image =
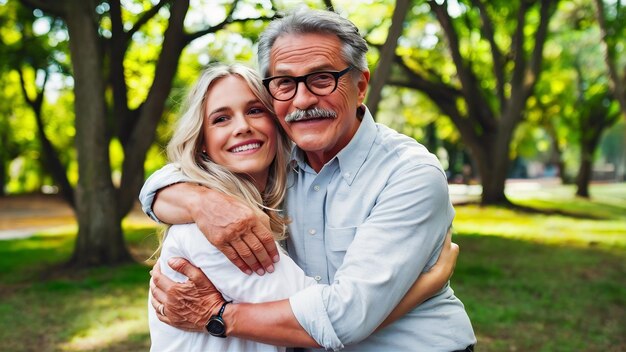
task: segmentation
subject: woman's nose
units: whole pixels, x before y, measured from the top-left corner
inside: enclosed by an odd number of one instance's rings
[[[233,130],[234,135],[238,135],[250,133],[252,130],[250,125],[248,122],[247,118],[243,116],[237,116],[235,120],[236,125],[234,131]]]

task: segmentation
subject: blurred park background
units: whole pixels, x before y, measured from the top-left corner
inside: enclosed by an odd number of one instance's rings
[[[626,351],[626,8],[623,0],[412,0],[329,0],[305,2],[313,8],[331,8],[355,22],[370,45],[369,60],[372,78],[366,103],[379,121],[415,138],[437,155],[448,172],[451,196],[457,210],[454,239],[462,250],[451,285],[467,307],[478,336],[478,351]],[[158,228],[137,208],[136,199],[144,179],[166,162],[164,151],[183,96],[202,68],[209,63],[241,61],[256,66],[256,42],[266,23],[302,1],[238,0],[138,0],[116,1],[70,0],[0,0],[0,351],[148,351],[147,292],[151,256],[156,247]]]

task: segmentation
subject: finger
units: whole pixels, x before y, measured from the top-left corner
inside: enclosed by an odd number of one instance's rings
[[[256,226],[253,228],[253,232],[258,239],[261,243],[265,251],[270,259],[274,263],[278,262],[280,258],[277,246],[272,233],[268,229],[263,226]],[[265,269],[270,266],[264,264]]]
[[[150,280],[150,302],[155,311],[158,311],[158,307],[159,307],[161,303],[156,297],[155,292],[156,294],[155,290],[157,290],[152,280]]]
[[[196,281],[200,277],[206,277],[202,271],[198,268],[190,263],[187,259],[178,257],[173,257],[168,260],[168,265],[174,270],[184,275],[192,281]]]
[[[230,244],[237,254],[245,263],[251,270],[255,272],[259,275],[263,275],[265,272],[265,270],[254,255],[251,249],[242,239],[238,239],[231,242]]]
[[[460,252],[460,249],[457,243],[451,242],[450,247],[450,251],[452,256],[453,255],[456,262],[456,260]]]
[[[253,271],[243,260],[236,251],[229,243],[221,247],[217,247],[229,260],[243,272],[247,274],[247,275],[251,275]]]
[[[450,251],[452,260],[453,260],[452,266],[452,270],[450,274],[450,278],[451,278],[454,272],[456,265],[457,260],[460,250],[459,251],[459,246],[455,243],[451,243],[451,249]]]
[[[152,283],[158,288],[163,291],[168,291],[172,286],[176,284],[177,283],[167,277],[168,276],[163,275],[160,269],[160,266],[156,265],[155,266],[154,268],[151,272],[152,279]]]
[[[154,309],[158,311],[158,307],[162,304],[166,304],[167,300],[167,295],[164,291],[160,289],[151,281],[150,288],[150,290],[152,297],[150,301]]]
[[[246,244],[251,250],[253,254],[262,267],[268,272],[273,272],[274,270],[273,262],[265,248],[262,242],[253,234],[249,234],[242,237],[243,240]]]

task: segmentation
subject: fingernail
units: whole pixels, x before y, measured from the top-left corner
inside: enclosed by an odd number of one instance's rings
[[[248,269],[246,269],[245,272],[245,274],[250,275],[252,275],[252,270]]]
[[[257,274],[261,276],[264,275],[265,271],[262,269],[258,269],[256,272]]]
[[[279,255],[275,255],[273,258],[273,262],[276,263],[277,263],[280,259]]]
[[[275,269],[273,265],[270,265],[270,266],[266,268],[268,273],[273,273]]]

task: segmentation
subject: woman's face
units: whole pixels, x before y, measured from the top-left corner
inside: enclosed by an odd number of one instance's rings
[[[243,78],[236,75],[230,75],[219,79],[212,84],[207,92],[205,118],[203,125],[204,140],[203,147],[210,159],[216,163],[224,166],[234,173],[247,174],[253,177],[258,188],[262,191],[266,184],[270,165],[276,156],[277,146],[277,129],[273,117],[263,104],[252,92]]]

